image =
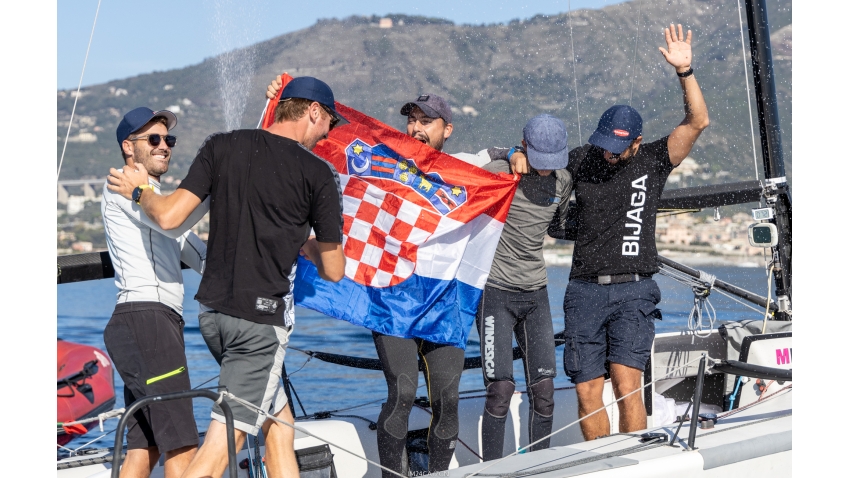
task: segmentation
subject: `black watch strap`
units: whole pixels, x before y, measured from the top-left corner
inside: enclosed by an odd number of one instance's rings
[[[686,71],[681,73],[677,72],[677,76],[681,78],[685,78],[692,75],[694,72],[693,68],[691,67]]]

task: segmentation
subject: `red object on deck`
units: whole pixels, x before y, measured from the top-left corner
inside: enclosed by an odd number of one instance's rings
[[[77,435],[84,433],[82,426],[63,427],[61,424],[95,416],[112,409],[115,403],[114,378],[114,368],[106,353],[95,347],[57,339],[57,443],[63,446]],[[85,424],[86,431],[98,425],[97,421]]]

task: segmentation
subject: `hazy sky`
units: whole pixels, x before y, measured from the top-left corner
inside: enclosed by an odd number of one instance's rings
[[[516,18],[528,18],[538,14],[554,14],[582,8],[600,8],[623,0],[536,0],[532,2],[512,0],[433,0],[416,3],[382,0],[359,1],[313,0],[297,2],[277,0],[148,0],[144,2],[102,0],[83,79],[83,86],[96,84],[149,72],[173,69],[195,64],[224,51],[245,46],[283,34],[308,27],[321,18],[342,18],[352,15],[381,15],[396,13],[446,18],[455,22],[476,24],[506,22]],[[97,7],[99,0],[57,0],[57,88],[62,89],[77,88]]]

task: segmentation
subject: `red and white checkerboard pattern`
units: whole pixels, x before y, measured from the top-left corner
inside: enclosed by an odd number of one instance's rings
[[[340,175],[341,184],[343,191],[344,253],[347,258],[345,275],[360,284],[376,287],[386,287],[398,284],[411,276],[415,268],[417,250],[437,229],[441,216],[437,214],[352,176]]]

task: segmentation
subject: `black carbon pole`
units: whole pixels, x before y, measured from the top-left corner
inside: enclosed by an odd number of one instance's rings
[[[134,402],[130,407],[126,409],[120,420],[116,431],[113,454],[111,478],[119,478],[121,463],[121,454],[123,447],[124,430],[130,417],[139,409],[154,402],[201,397],[217,401],[221,398],[218,393],[201,389],[145,397]],[[222,400],[219,404],[224,414],[227,438],[228,460],[228,469],[230,478],[238,478],[236,458],[236,450],[234,432],[234,422],[232,412],[228,404]]]
[[[765,180],[785,178],[785,173],[777,99],[771,49],[770,33],[767,15],[766,0],[746,0],[748,28],[759,124]],[[771,221],[777,226],[779,238],[776,248],[779,258],[779,270],[774,271],[777,297],[784,295],[791,299],[791,200],[787,183],[784,179],[776,182],[775,218]]]
[[[706,362],[706,357],[704,353],[699,363],[699,367],[698,371],[693,399],[693,411],[690,425],[688,443],[688,447],[690,450],[694,450],[695,438],[696,432],[699,427],[699,415],[701,398],[703,393],[704,378]]]

